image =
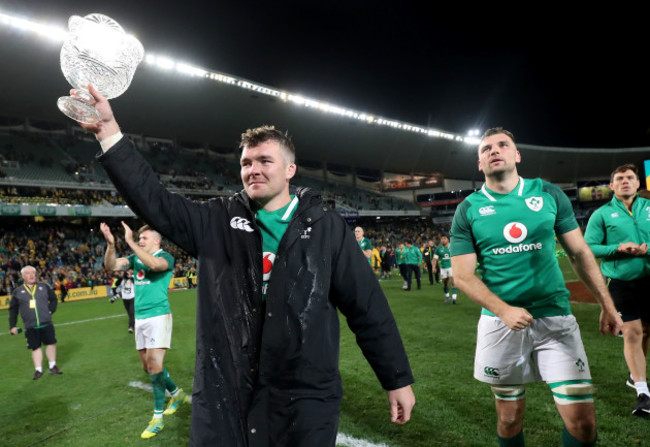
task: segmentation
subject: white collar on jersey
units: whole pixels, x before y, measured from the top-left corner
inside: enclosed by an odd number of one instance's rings
[[[287,220],[298,203],[298,198],[299,197],[295,196],[294,197],[281,219],[283,221]]]
[[[488,191],[484,183],[481,189],[481,192],[491,201],[496,202],[496,200]],[[524,179],[521,177],[519,177],[519,184],[517,196],[522,196],[524,188]]]

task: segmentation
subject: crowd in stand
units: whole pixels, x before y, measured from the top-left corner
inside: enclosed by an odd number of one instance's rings
[[[20,269],[26,265],[31,265],[37,268],[41,279],[59,290],[63,287],[70,289],[80,287],[92,287],[110,284],[112,273],[105,270],[103,266],[103,258],[105,250],[105,240],[98,231],[99,222],[80,224],[74,224],[68,221],[49,221],[37,223],[21,219],[4,219],[0,241],[0,296],[10,294],[12,290],[20,284]],[[385,245],[394,247],[410,238],[415,246],[422,247],[428,239],[436,240],[448,231],[448,226],[433,225],[429,219],[399,220],[388,219],[363,223],[367,236],[375,246]],[[186,277],[188,272],[197,269],[197,261],[175,245],[167,241],[163,247],[176,258],[174,277]],[[116,248],[119,256],[127,256],[130,252],[123,239],[118,237]],[[122,234],[118,221],[109,222],[116,234]],[[132,224],[132,228],[137,228],[139,224]],[[358,223],[350,223],[351,227]]]
[[[79,225],[61,222],[25,224],[24,218],[10,223],[7,218],[2,225],[2,237],[0,237],[0,296],[7,295],[20,283],[20,269],[28,264],[36,267],[41,279],[60,291],[62,287],[69,289],[81,287],[92,287],[110,284],[112,273],[103,268],[103,258],[105,250],[105,240],[98,231],[99,223],[95,226]],[[167,243],[164,248],[174,256],[175,260],[174,276],[186,276],[187,272],[196,267],[197,261],[171,243]],[[117,238],[117,251],[120,256],[126,256],[131,253],[124,241]],[[116,230],[120,229],[117,221],[113,226]]]
[[[48,199],[48,203],[59,204],[86,205],[101,205],[107,202],[112,205],[125,205],[122,198],[115,190],[96,190],[65,188],[51,188],[32,186],[2,186],[0,189],[0,202],[9,203],[21,203],[25,197],[40,197]]]

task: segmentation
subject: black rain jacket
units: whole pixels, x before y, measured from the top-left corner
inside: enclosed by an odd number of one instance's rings
[[[295,423],[295,411],[305,411],[305,402],[324,403],[337,414],[343,388],[338,367],[340,330],[337,309],[344,315],[361,349],[384,389],[391,390],[410,385],[414,380],[396,324],[384,294],[345,221],[323,203],[319,196],[307,189],[295,190],[299,204],[280,243],[268,287],[266,302],[262,303],[262,238],[245,192],[204,202],[193,201],[168,191],[160,185],[157,175],[136,150],[127,136],[98,158],[133,212],[199,261],[196,332],[196,351],[190,446],[263,447],[282,444],[282,437]]]

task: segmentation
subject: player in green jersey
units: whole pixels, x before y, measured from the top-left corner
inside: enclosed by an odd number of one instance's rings
[[[638,170],[634,164],[626,164],[616,168],[611,174],[609,187],[614,191],[614,198],[594,212],[590,218],[584,235],[595,256],[602,259],[601,268],[603,274],[608,280],[608,287],[623,321],[624,356],[630,372],[627,384],[637,391],[637,402],[633,410],[633,414],[646,417],[650,412],[650,392],[647,385],[646,360],[648,349],[648,330],[650,326],[650,303],[647,298],[650,285],[650,254],[647,247],[650,242],[650,200],[640,197],[637,192],[640,186]]]
[[[600,329],[602,333],[618,334],[622,325],[594,257],[584,240],[567,197],[558,187],[538,179],[531,180],[518,177],[517,166],[521,159],[512,134],[501,128],[490,129],[481,137],[478,152],[478,168],[485,174],[485,183],[481,189],[466,198],[457,208],[451,230],[452,267],[457,286],[484,309],[478,327],[474,376],[478,380],[491,384],[496,400],[498,442],[500,446],[524,446],[523,417],[525,406],[525,383],[543,380],[549,384],[559,413],[565,425],[562,435],[563,446],[593,446],[596,442],[596,422],[590,373],[578,326],[569,306],[569,294],[555,255],[555,235],[564,247],[574,268],[601,305]],[[475,273],[476,261],[480,262],[480,279]]]
[[[450,242],[448,236],[442,236],[440,245],[434,250],[434,262],[433,267],[434,271],[438,272],[438,264],[443,284],[445,296],[445,303],[452,301],[452,304],[456,304],[457,300],[457,288],[456,288],[453,276],[453,270],[451,264],[451,253],[449,247]],[[451,289],[451,298],[450,295],[450,287]]]
[[[358,226],[354,230],[355,237],[361,249],[369,264],[371,264],[372,258],[372,253],[373,247],[371,241],[367,238],[364,237],[364,232],[363,228]]]
[[[133,269],[135,282],[135,331],[136,347],[144,369],[150,376],[154,397],[154,410],[153,417],[141,436],[144,440],[157,435],[164,428],[163,415],[173,415],[180,405],[188,401],[188,397],[184,391],[176,386],[163,364],[166,351],[171,347],[172,317],[168,299],[168,288],[173,274],[174,258],[168,253],[161,249],[162,236],[156,231],[146,225],[138,230],[138,243],[134,241],[132,229],[122,221],[125,240],[133,252],[131,256],[116,258],[115,247],[115,239],[108,225],[101,223],[100,228],[107,242],[104,265],[107,270],[114,271]],[[172,397],[165,409],[165,391],[169,391]]]

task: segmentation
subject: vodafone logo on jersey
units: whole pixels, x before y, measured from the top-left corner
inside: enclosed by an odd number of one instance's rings
[[[511,245],[504,247],[493,248],[492,251],[494,255],[500,255],[518,253],[540,250],[544,247],[541,242],[522,244],[521,242],[525,240],[528,234],[528,230],[526,226],[519,222],[512,222],[505,225],[503,232],[503,236],[509,243],[518,245]]]
[[[504,227],[503,234],[506,240],[511,243],[518,243],[523,241],[527,236],[528,232],[527,228],[524,224],[517,222],[511,222]]]
[[[139,270],[136,275],[136,279],[139,280],[143,280],[145,278],[145,274],[144,270]]]
[[[263,252],[263,281],[267,281],[270,279],[273,266],[276,256],[273,252]]]

